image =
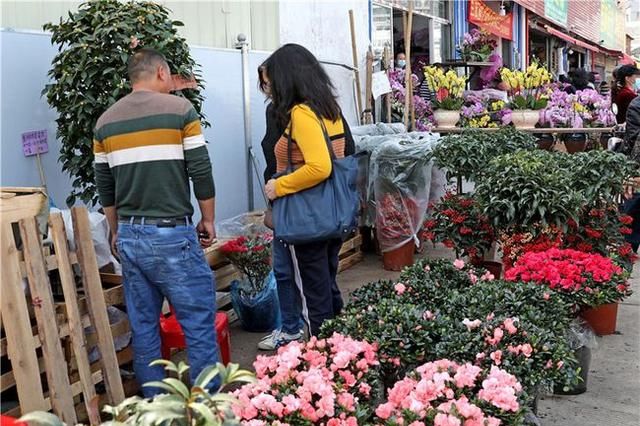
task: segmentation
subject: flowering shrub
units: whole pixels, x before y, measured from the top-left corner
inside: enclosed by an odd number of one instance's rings
[[[497,47],[497,42],[488,32],[476,29],[473,29],[469,32],[464,34],[462,43],[459,48],[461,56],[464,61],[484,61],[488,59],[491,54]]]
[[[389,72],[389,78],[392,91],[392,98],[391,103],[392,111],[402,118],[404,114],[406,92],[405,83],[406,70],[402,69],[394,69]],[[416,121],[416,130],[421,131],[429,131],[434,123],[432,107],[430,103],[420,96],[414,93],[412,98]],[[414,89],[418,89],[418,77],[412,73],[412,81]]]
[[[428,240],[434,243],[439,242],[450,248],[454,249],[457,257],[468,256],[472,259],[482,259],[484,255],[490,248],[495,238],[492,228],[487,218],[482,212],[479,205],[472,197],[448,192],[432,210],[431,218],[425,221],[421,236],[423,240]]]
[[[224,256],[228,258],[231,262],[247,279],[240,283],[240,291],[245,294],[251,295],[259,293],[264,288],[266,279],[271,269],[271,250],[272,234],[262,234],[254,237],[249,237],[241,236],[228,241],[221,246],[220,250]]]
[[[463,103],[462,95],[464,91],[466,83],[464,76],[459,76],[454,70],[450,70],[445,73],[442,68],[431,66],[424,67],[425,78],[429,86],[436,96],[434,106],[446,110],[459,110]]]
[[[519,257],[529,252],[538,252],[547,250],[554,247],[561,247],[563,243],[563,233],[561,229],[555,225],[545,226],[534,224],[529,231],[519,232],[513,231],[501,232],[499,236],[499,241],[503,253],[502,262],[505,270],[511,268]],[[573,220],[569,218],[569,223]]]
[[[378,362],[374,345],[337,334],[321,341],[314,337],[307,343],[293,342],[279,349],[275,356],[259,356],[254,364],[258,382],[243,386],[233,394],[240,401],[233,406],[233,411],[243,424],[253,426],[278,424],[299,425],[309,425],[314,424],[355,426],[361,424],[371,416],[372,412],[368,404],[378,399]]]
[[[513,70],[504,67],[500,72],[503,83],[507,86],[507,90],[510,101],[510,108],[514,110],[527,109],[531,109],[538,110],[546,107],[547,101],[545,86],[551,82],[551,75],[547,69],[534,62],[525,71]]]
[[[597,254],[591,254],[569,249],[564,250],[554,248],[541,252],[533,252],[527,253],[516,262],[515,266],[507,271],[505,276],[506,280],[514,282],[531,282],[546,286],[562,295],[569,303],[583,307],[591,307],[619,301],[631,294],[626,275],[621,268],[610,259]]]
[[[492,367],[488,374],[480,368],[469,363],[459,364],[444,358],[421,366],[412,374],[397,383],[388,393],[388,401],[375,409],[379,424],[393,426],[402,424],[446,426],[457,425],[485,425],[494,426],[502,424],[519,424],[522,418],[522,412],[518,399],[522,387],[514,376],[497,367]]]
[[[474,95],[470,95],[466,97],[464,106],[461,109],[461,123],[462,127],[480,128],[495,128],[507,125],[511,123],[511,110],[507,108],[505,102],[501,100],[491,99],[487,97],[482,97]]]

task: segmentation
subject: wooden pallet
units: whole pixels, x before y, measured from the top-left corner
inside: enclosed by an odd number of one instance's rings
[[[341,272],[352,267],[353,266],[363,260],[363,254],[361,250],[362,242],[362,237],[360,234],[356,234],[354,237],[344,242],[339,255],[340,262],[339,260],[338,272]]]
[[[107,312],[107,305],[123,303],[121,284],[103,290],[92,239],[88,213],[85,208],[72,208],[72,215],[77,251],[70,252],[61,214],[52,214],[49,219],[55,255],[45,254],[34,215],[39,212],[46,198],[40,190],[24,191],[14,188],[2,188],[2,197],[0,203],[2,235],[1,246],[2,263],[1,314],[4,337],[0,343],[0,354],[9,358],[12,368],[0,375],[0,390],[5,391],[15,388],[20,405],[3,414],[14,416],[37,410],[51,410],[69,424],[87,419],[93,424],[99,423],[99,397],[95,385],[104,381],[106,396],[101,400],[115,405],[126,397],[119,371],[119,366],[132,360],[130,347],[116,354],[113,337],[129,331],[127,321],[110,326]],[[65,302],[54,302],[48,273],[54,269],[58,271]],[[18,251],[12,228],[12,222],[18,222],[23,249]],[[100,361],[89,364],[88,350],[97,345],[101,354]],[[81,281],[84,297],[78,294],[74,267],[81,271]],[[22,286],[23,278],[27,280],[30,295],[26,297]],[[90,324],[96,331],[87,336],[83,330]],[[17,195],[11,196],[4,195],[12,192]]]

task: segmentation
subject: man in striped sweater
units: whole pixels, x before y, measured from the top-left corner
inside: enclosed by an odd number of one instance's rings
[[[164,298],[171,304],[185,334],[192,381],[206,367],[216,363],[219,359],[214,321],[215,311],[215,280],[200,248],[211,245],[215,236],[214,224],[215,190],[209,157],[197,112],[188,100],[169,94],[173,85],[169,67],[163,55],[151,49],[140,49],[129,59],[128,72],[133,91],[110,107],[98,120],[94,132],[95,171],[98,194],[111,228],[113,243],[122,263],[126,305],[133,334],[134,366],[137,379],[141,384],[164,379],[163,367],[150,367],[148,363],[161,358],[159,319]],[[194,211],[190,201],[190,178],[203,217],[196,229],[191,219]],[[143,388],[144,396],[149,397],[159,392],[158,388]]]

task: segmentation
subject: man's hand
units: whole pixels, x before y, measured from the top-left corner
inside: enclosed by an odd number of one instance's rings
[[[640,188],[640,177],[636,177],[629,180],[629,181],[625,182],[625,188],[624,197],[625,199],[629,199],[633,198],[634,193],[637,192],[637,189]]]
[[[216,238],[215,226],[213,221],[205,221],[203,218],[198,224],[196,228],[199,236],[199,240],[202,247],[205,248],[209,247],[212,245]]]
[[[115,233],[111,233],[111,249],[112,253],[115,257],[119,259],[119,254],[117,248],[117,241],[118,235],[117,237],[117,232],[113,232]]]
[[[266,183],[265,188],[265,193],[267,196],[269,200],[273,200],[277,198],[275,186],[276,181],[275,179],[271,179]]]

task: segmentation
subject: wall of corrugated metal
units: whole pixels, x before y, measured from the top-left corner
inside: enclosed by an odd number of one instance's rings
[[[238,34],[243,33],[248,35],[252,50],[273,50],[279,46],[279,5],[277,0],[249,0],[175,1],[158,1],[173,11],[172,19],[184,22],[185,26],[180,29],[180,33],[193,45],[224,48],[233,48]],[[27,30],[41,30],[44,23],[51,22],[58,22],[61,16],[66,16],[69,10],[74,11],[82,1],[62,0],[55,1],[45,0],[32,1],[14,0],[1,0],[0,27]]]

